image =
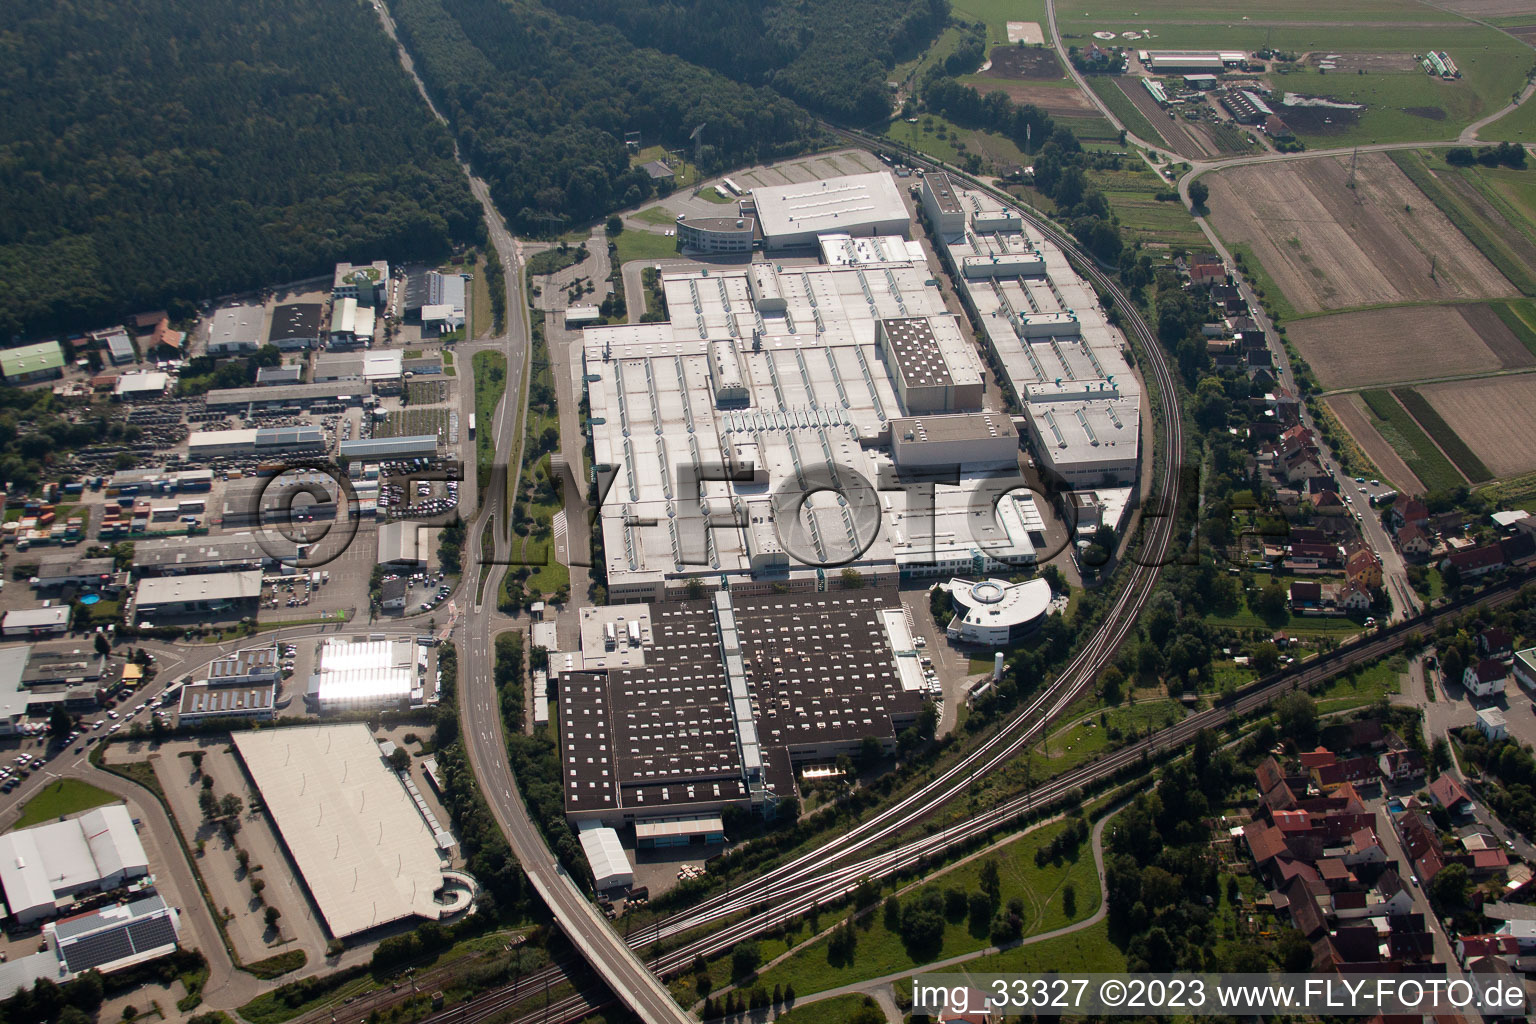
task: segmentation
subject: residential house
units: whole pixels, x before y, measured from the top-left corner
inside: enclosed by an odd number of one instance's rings
[[[1346,572],[1350,581],[1368,589],[1379,589],[1382,585],[1382,567],[1379,558],[1367,548],[1362,547],[1350,555],[1346,563]]]
[[[1506,660],[1513,656],[1513,638],[1508,631],[1500,627],[1491,627],[1480,632],[1476,639],[1478,650],[1485,657],[1497,660]]]
[[[1386,853],[1373,827],[1358,829],[1352,836],[1343,856],[1344,863],[1351,868],[1382,865],[1387,862]]]
[[[163,309],[133,314],[130,318],[130,325],[137,337],[147,337],[153,334],[159,324],[168,320],[168,313]]]
[[[1427,527],[1429,515],[1428,507],[1416,497],[1396,502],[1389,512],[1389,521],[1395,529],[1400,529],[1405,526],[1413,525],[1422,528]]]
[[[1374,888],[1388,917],[1396,917],[1409,914],[1413,908],[1414,899],[1411,891],[1395,869],[1389,867],[1378,876]]]
[[[1219,282],[1224,284],[1227,280],[1227,270],[1220,256],[1213,253],[1198,253],[1191,256],[1188,266],[1191,282],[1198,284]]]
[[[1509,671],[1502,662],[1484,658],[1467,667],[1464,673],[1463,684],[1466,690],[1471,694],[1478,697],[1488,697],[1504,694]]]
[[[1341,586],[1333,589],[1333,605],[1343,613],[1365,612],[1372,607],[1372,599],[1369,591],[1361,584],[1355,581],[1351,581]]]
[[[1463,579],[1476,578],[1503,566],[1506,560],[1500,544],[1491,544],[1452,552],[1441,564],[1442,571],[1449,566],[1455,568]]]
[[[1456,955],[1463,965],[1472,960],[1484,957],[1497,957],[1512,966],[1519,955],[1519,946],[1514,937],[1500,934],[1486,934],[1482,935],[1463,935],[1456,940]]]
[[[1426,766],[1422,756],[1418,751],[1411,749],[1386,750],[1378,759],[1378,767],[1381,775],[1389,782],[1403,782],[1422,777],[1426,771]]]
[[[1322,606],[1322,584],[1318,582],[1297,580],[1291,583],[1289,587],[1289,600],[1293,612],[1303,612],[1320,610]]]
[[[1434,802],[1454,815],[1466,813],[1471,810],[1473,803],[1470,796],[1456,779],[1449,774],[1443,773],[1428,785],[1428,791]]]
[[[1396,538],[1399,549],[1406,558],[1423,559],[1429,556],[1433,547],[1433,539],[1425,528],[1418,525],[1410,524],[1399,529]]]

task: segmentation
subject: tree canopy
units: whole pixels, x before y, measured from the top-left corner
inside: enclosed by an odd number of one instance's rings
[[[313,275],[339,260],[441,256],[453,241],[473,241],[483,232],[480,211],[452,157],[451,138],[430,115],[368,7],[349,0],[246,0],[240,4],[179,0],[143,0],[130,6],[108,0],[16,0],[0,8],[0,195],[0,337],[101,325],[137,307],[155,306]]]

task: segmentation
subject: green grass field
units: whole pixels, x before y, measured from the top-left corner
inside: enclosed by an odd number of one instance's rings
[[[1129,98],[1121,87],[1120,78],[1100,75],[1091,75],[1086,77],[1090,87],[1131,133],[1153,144],[1166,147],[1167,142],[1155,126]],[[1139,82],[1128,81],[1131,88],[1141,88]]]
[[[1417,421],[1422,428],[1440,447],[1466,477],[1473,483],[1480,483],[1492,479],[1494,475],[1422,395],[1416,390],[1410,389],[1394,389],[1392,393]]]
[[[656,205],[640,211],[634,215],[634,219],[658,226],[668,226],[676,222],[676,214],[664,206]]]
[[[1370,705],[1384,696],[1399,692],[1401,684],[1400,676],[1406,667],[1396,661],[1379,661],[1353,675],[1343,675],[1336,677],[1314,692],[1319,713],[1329,713]]]
[[[1100,922],[1093,926],[1071,934],[1016,948],[978,959],[966,965],[968,970],[980,974],[1003,973],[1032,973],[1061,969],[1064,964],[1075,972],[1109,973],[1123,971],[1126,966],[1125,956],[1109,939],[1107,922]]]
[[[1502,118],[1480,129],[1478,136],[1482,141],[1506,141],[1527,143],[1536,142],[1536,103],[1528,101]],[[1526,19],[1526,23],[1530,23],[1530,19]]]
[[[1099,904],[1099,887],[1088,842],[1081,843],[1073,859],[1037,866],[1033,857],[1067,826],[1056,822],[1039,829],[985,857],[971,861],[901,897],[903,904],[925,892],[956,889],[966,894],[977,891],[983,863],[989,859],[998,865],[1003,904],[1017,897],[1025,902],[1025,936],[1056,929],[1094,914]],[[934,960],[983,949],[991,943],[990,937],[973,933],[965,921],[947,921],[941,946],[936,950],[907,950],[899,936],[886,928],[882,908],[878,908],[857,927],[857,947],[852,963],[829,964],[826,939],[817,941],[762,975],[761,982],[768,988],[780,983],[793,983],[797,993],[802,995],[923,965]],[[1075,913],[1069,917],[1062,908],[1062,888],[1070,882],[1076,893]]]
[[[1397,151],[1388,154],[1398,167],[1509,281],[1527,295],[1536,295],[1536,271],[1520,257],[1497,227],[1490,224],[1461,197],[1457,195],[1431,172],[1431,164],[1424,154],[1416,151]],[[1478,188],[1484,169],[1453,169],[1434,159],[1434,171],[1439,174],[1458,174]],[[1509,204],[1497,204],[1507,206],[1508,229],[1521,230],[1522,213]],[[1536,227],[1527,218],[1525,232],[1536,232]],[[1515,195],[1525,198],[1522,191]]]
[[[39,791],[23,805],[22,813],[10,828],[19,829],[52,821],[58,818],[115,802],[119,799],[112,794],[80,780],[65,778],[50,783]]]
[[[1087,173],[1090,181],[1103,191],[1121,225],[1126,243],[1162,243],[1170,246],[1203,249],[1207,247],[1205,239],[1187,208],[1178,200],[1161,200],[1155,197],[1160,193],[1175,192],[1175,186],[1161,179],[1138,161],[1121,171],[1092,170]]]
[[[1403,407],[1394,399],[1389,391],[1382,389],[1360,392],[1374,427],[1428,489],[1437,490],[1462,485],[1465,481],[1452,463],[1434,444]]]
[[[477,423],[478,428],[476,441],[477,479],[482,487],[489,479],[490,468],[495,458],[495,443],[493,425],[495,410],[506,389],[506,359],[504,353],[492,350],[475,352],[472,359]]]
[[[953,164],[963,165],[966,154],[976,153],[983,161],[983,171],[995,171],[998,166],[1011,163],[1028,164],[1032,161],[1009,139],[1001,135],[960,127],[937,115],[923,114],[916,125],[897,118],[886,128],[885,137],[899,147],[905,147]]]
[[[645,231],[626,230],[614,238],[617,254],[617,260],[620,265],[637,260],[661,260],[677,257],[676,238]]]
[[[1051,41],[1044,0],[954,0],[951,6],[953,15],[960,20],[985,22],[987,26],[987,39],[989,44],[1007,44],[1006,25],[1008,21],[1033,21],[1039,24],[1047,44]]]

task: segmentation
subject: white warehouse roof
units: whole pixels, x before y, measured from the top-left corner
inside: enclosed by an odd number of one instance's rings
[[[583,829],[580,833],[581,844],[593,872],[596,889],[600,891],[628,886],[633,883],[633,872],[625,852],[614,829],[605,827]]]
[[[416,647],[409,639],[354,641],[333,638],[325,641],[320,653],[319,669],[311,678],[310,690],[322,707],[373,702],[386,702],[408,698],[418,686],[416,669],[417,661]]]
[[[433,895],[443,884],[442,865],[434,838],[410,796],[384,761],[368,729],[362,723],[236,733],[235,743],[333,936],[342,938],[412,916],[436,920],[441,910]]]
[[[884,172],[872,172],[780,186],[764,186],[753,189],[753,197],[764,237],[771,241],[779,237],[825,232],[856,233],[875,225],[888,225],[899,232],[911,219],[891,174]]]
[[[147,871],[147,857],[125,805],[120,803],[96,809],[74,818],[13,832],[0,837],[0,883],[4,886],[6,902],[13,915],[53,908],[57,900],[94,887],[106,879],[116,883]]]

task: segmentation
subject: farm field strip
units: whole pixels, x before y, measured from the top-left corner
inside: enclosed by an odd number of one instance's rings
[[[1086,77],[1089,85],[1111,111],[1131,133],[1153,144],[1165,147],[1169,145],[1157,128],[1130,99],[1116,79],[1098,75]]]
[[[1422,493],[1425,489],[1423,484],[1410,468],[1399,453],[1382,435],[1374,424],[1371,414],[1358,394],[1350,393],[1325,398],[1323,402],[1366,455],[1378,468],[1380,477],[1392,483],[1402,493]]]
[[[1392,394],[1417,422],[1420,426],[1472,483],[1480,483],[1489,480],[1493,475],[1471,449],[1419,392],[1411,388],[1393,390]]]
[[[1325,391],[1405,382],[1434,374],[1445,376],[1495,371],[1508,366],[1456,306],[1401,306],[1336,313],[1294,321],[1288,325],[1287,338],[1312,368]],[[1529,354],[1516,344],[1520,354],[1529,366]]]
[[[1536,356],[1536,304],[1529,300],[1521,300],[1514,302],[1491,303],[1490,307],[1511,332],[1532,354]]]
[[[1493,476],[1507,478],[1536,470],[1536,375],[1522,374],[1422,386],[1417,389],[1454,433],[1473,451]]]
[[[1509,214],[1498,210],[1459,172],[1451,169],[1443,176],[1430,168],[1420,153],[1412,151],[1397,151],[1390,154],[1392,161],[1458,230],[1512,283],[1527,295],[1536,294],[1536,273],[1531,270],[1536,261],[1536,245],[1505,218]]]
[[[1372,424],[1385,441],[1398,453],[1409,468],[1429,490],[1440,490],[1462,485],[1466,481],[1450,460],[1431,440],[1388,390],[1371,390],[1360,394],[1372,418]]]
[[[1518,292],[1391,161],[1380,153],[1364,153],[1355,158],[1341,157],[1235,167],[1203,177],[1210,188],[1211,223],[1226,240],[1248,246],[1299,314],[1409,302],[1507,298]]]

